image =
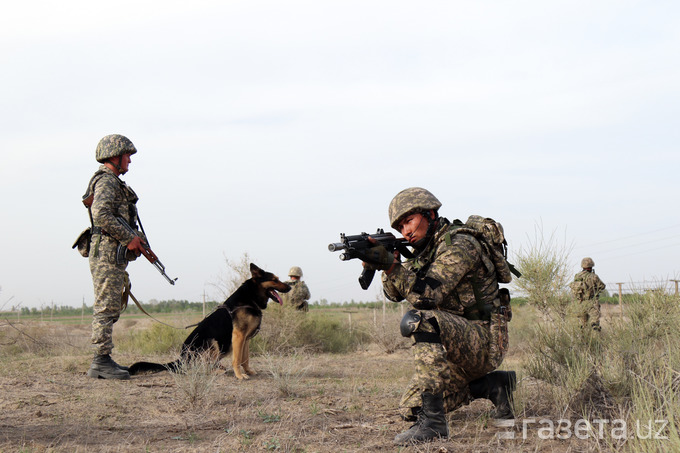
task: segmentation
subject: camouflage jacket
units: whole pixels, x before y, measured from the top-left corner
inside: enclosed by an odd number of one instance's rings
[[[304,281],[298,280],[292,280],[290,281],[284,282],[291,286],[291,291],[281,294],[285,305],[290,305],[296,308],[303,306],[306,301],[310,299],[311,295],[309,290],[307,286]]]
[[[117,218],[121,217],[134,229],[136,229],[137,214],[136,205],[138,198],[134,191],[128,186],[110,169],[102,164],[90,183],[88,191],[93,191],[94,195],[91,211],[94,226],[101,227],[102,231],[125,246],[136,236],[123,226]]]
[[[606,286],[595,272],[584,270],[576,274],[574,280],[570,286],[575,298],[581,301],[595,299],[599,299],[599,293],[604,290]]]
[[[439,218],[440,225],[428,247],[414,258],[396,266],[390,276],[383,272],[382,279],[384,292],[389,299],[396,302],[406,299],[414,308],[422,310],[444,310],[462,316],[466,308],[472,307],[478,303],[478,299],[487,304],[491,304],[497,301],[499,287],[493,263],[482,251],[482,245],[472,236],[464,233],[450,234],[451,224],[446,218]]]

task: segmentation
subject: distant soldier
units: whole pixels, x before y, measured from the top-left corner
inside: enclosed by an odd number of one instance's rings
[[[122,297],[130,282],[126,268],[129,260],[134,259],[143,252],[141,232],[137,236],[123,226],[121,219],[136,230],[137,220],[136,205],[138,198],[134,191],[120,179],[120,175],[127,173],[131,160],[131,156],[138,151],[129,139],[121,135],[115,134],[103,137],[96,148],[96,160],[102,164],[90,180],[84,199],[92,195],[92,203],[89,208],[92,224],[92,233],[89,254],[89,265],[93,282],[95,299],[93,309],[92,334],[92,342],[94,349],[94,358],[87,375],[94,378],[113,379],[130,379],[127,368],[117,364],[110,355],[114,346],[112,339],[113,324],[118,320],[127,300]],[[122,259],[116,256],[119,246],[127,248],[127,256]]]
[[[301,279],[303,275],[301,268],[297,266],[292,266],[288,274],[290,278],[286,283],[291,286],[292,290],[287,293],[281,294],[285,306],[290,306],[302,311],[308,312],[308,301],[311,296],[310,292],[306,284]]]
[[[601,313],[600,310],[599,296],[600,292],[604,290],[606,286],[593,270],[594,264],[593,258],[588,257],[584,257],[581,262],[582,271],[576,274],[574,280],[571,284],[570,287],[574,296],[579,302],[579,312],[578,316],[581,320],[584,327],[588,327],[589,322],[594,331],[601,331],[600,320]]]

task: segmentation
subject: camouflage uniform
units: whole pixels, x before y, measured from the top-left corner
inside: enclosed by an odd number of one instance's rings
[[[441,342],[414,342],[415,373],[408,388],[401,399],[400,410],[405,417],[410,416],[421,404],[421,394],[426,393],[438,394],[443,392],[445,409],[449,412],[472,400],[468,384],[494,370],[501,364],[508,345],[506,317],[492,310],[491,321],[475,320],[472,314],[481,301],[495,307],[499,306],[499,287],[494,266],[482,249],[481,243],[472,236],[464,233],[452,234],[450,221],[440,217],[438,228],[430,244],[416,257],[396,266],[389,276],[383,272],[382,279],[385,294],[391,300],[397,302],[405,299],[412,305],[422,319],[415,332],[432,333],[439,329]]]
[[[284,306],[290,306],[302,311],[308,311],[308,300],[310,299],[311,295],[306,283],[300,280],[294,280],[292,279],[284,283],[290,285],[292,289],[287,293],[281,295]]]
[[[88,192],[94,192],[94,197],[91,212],[94,226],[101,228],[102,234],[92,234],[90,246],[89,265],[93,281],[95,300],[93,310],[92,333],[92,342],[96,356],[110,354],[113,347],[112,336],[113,325],[118,319],[125,306],[123,293],[130,280],[126,271],[127,261],[121,264],[116,263],[116,251],[119,244],[126,246],[135,236],[118,222],[117,217],[121,217],[134,228],[136,224],[136,204],[138,197],[113,171],[102,164],[89,184]]]
[[[574,281],[571,286],[574,295],[578,302],[578,317],[582,321],[583,327],[587,327],[589,323],[592,328],[596,330],[600,330],[600,319],[601,315],[599,299],[599,293],[604,290],[606,286],[595,272],[587,269],[584,269],[575,275]]]

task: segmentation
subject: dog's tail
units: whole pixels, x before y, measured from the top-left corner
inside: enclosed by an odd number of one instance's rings
[[[130,366],[128,370],[129,374],[134,375],[144,373],[155,373],[165,371],[177,372],[179,367],[179,360],[178,360],[164,364],[149,362],[137,362]]]

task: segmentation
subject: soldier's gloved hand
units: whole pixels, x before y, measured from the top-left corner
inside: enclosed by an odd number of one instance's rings
[[[364,267],[371,270],[387,270],[395,263],[396,259],[393,253],[389,252],[383,245],[377,245],[364,251],[362,259],[364,262]]]

